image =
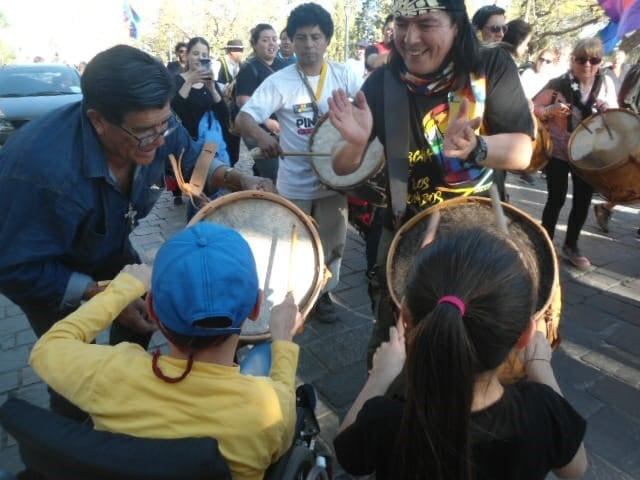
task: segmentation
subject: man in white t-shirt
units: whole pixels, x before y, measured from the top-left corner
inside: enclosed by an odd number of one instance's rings
[[[365,40],[357,42],[356,47],[357,48],[355,57],[347,59],[345,63],[349,68],[353,70],[357,77],[362,83],[364,80],[367,72],[365,65],[365,52],[369,44]]]
[[[256,90],[237,116],[236,121],[243,135],[254,138],[266,158],[281,156],[283,152],[309,152],[311,136],[320,117],[329,110],[327,99],[331,97],[332,90],[343,89],[351,96],[355,96],[361,83],[352,70],[343,65],[324,60],[324,55],[333,35],[333,24],[330,14],[318,4],[306,3],[295,8],[289,16],[286,29],[288,36],[293,39],[297,62],[269,76]],[[277,179],[277,189],[280,194],[293,202],[314,218],[317,224],[325,256],[325,262],[332,275],[316,306],[312,317],[320,321],[329,323],[336,322],[337,318],[329,292],[337,286],[346,237],[347,221],[347,201],[344,195],[323,187],[312,169],[310,157],[284,156],[280,161]],[[280,124],[279,141],[260,128],[259,124],[275,113]]]

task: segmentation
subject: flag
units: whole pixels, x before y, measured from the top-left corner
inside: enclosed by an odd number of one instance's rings
[[[598,33],[602,40],[605,47],[605,53],[609,54],[617,45],[624,36],[631,33],[640,28],[640,2],[633,0],[599,0],[599,3],[610,20],[609,24]]]
[[[141,18],[133,8],[128,0],[124,0],[123,5],[123,18],[124,22],[128,25],[129,35],[131,38],[138,39],[139,35],[139,25]]]

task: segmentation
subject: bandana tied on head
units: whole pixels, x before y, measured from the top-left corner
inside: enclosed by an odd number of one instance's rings
[[[464,0],[395,0],[393,5],[392,12],[395,17],[407,17],[418,16],[434,10],[459,11],[465,11]]]

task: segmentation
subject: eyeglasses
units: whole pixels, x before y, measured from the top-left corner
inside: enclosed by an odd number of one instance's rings
[[[538,60],[547,64],[551,64],[553,61],[552,59],[545,58],[543,57],[539,57]]]
[[[575,57],[574,59],[577,64],[583,65],[589,62],[589,64],[593,66],[596,65],[600,64],[602,61],[602,59],[598,57]]]
[[[173,133],[179,127],[180,123],[173,113],[172,115],[167,121],[167,128],[162,131],[141,137],[137,136],[124,127],[120,125],[114,123],[115,127],[116,126],[136,140],[138,141],[138,148],[142,150],[148,147],[155,142],[158,138],[162,137],[166,137]]]
[[[507,32],[508,28],[507,25],[493,25],[488,27],[488,29],[493,33],[498,33],[502,32],[503,34]]]

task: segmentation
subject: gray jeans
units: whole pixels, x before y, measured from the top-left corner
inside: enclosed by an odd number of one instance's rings
[[[324,253],[325,263],[332,275],[324,288],[323,293],[331,291],[336,288],[339,282],[340,269],[346,241],[347,223],[347,197],[339,193],[328,197],[312,200],[301,200],[289,199],[308,215],[312,216],[316,222]]]

